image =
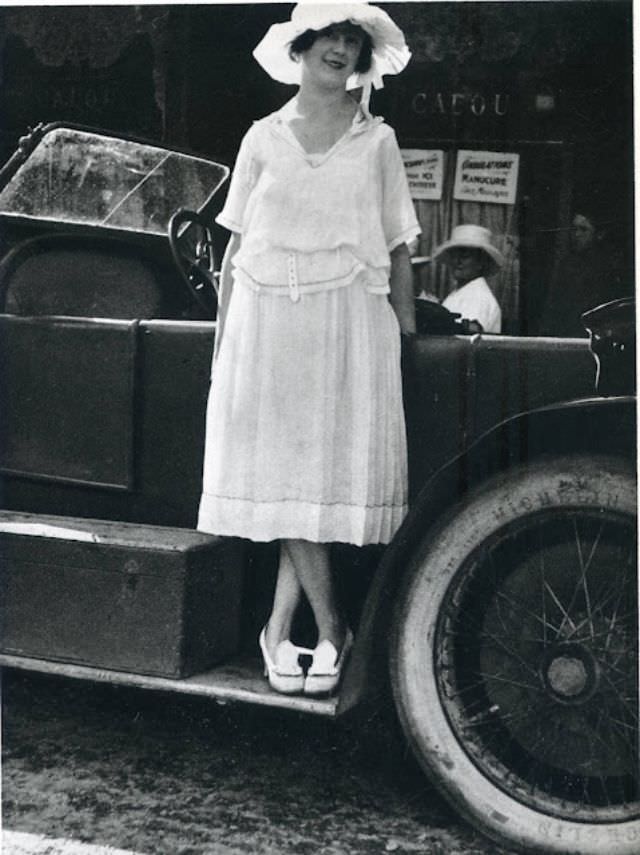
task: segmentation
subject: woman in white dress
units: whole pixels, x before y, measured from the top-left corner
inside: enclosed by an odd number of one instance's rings
[[[203,485],[197,528],[212,533],[280,543],[280,559],[272,612],[259,640],[270,685],[279,692],[321,694],[334,691],[353,639],[335,600],[328,549],[332,541],[356,544],[387,543],[407,512],[406,446],[400,371],[400,333],[415,332],[411,271],[407,245],[419,232],[394,131],[367,111],[370,88],[382,85],[382,75],[401,71],[410,57],[402,33],[384,11],[364,3],[296,6],[289,22],[272,26],[253,54],[274,80],[300,84],[296,96],[278,111],[254,123],[241,143],[225,206],[217,221],[232,232],[222,265],[218,326],[208,409]],[[312,607],[319,638],[306,676],[298,661],[300,650],[290,640],[293,617],[303,593]],[[355,85],[363,89],[360,104],[346,91]]]

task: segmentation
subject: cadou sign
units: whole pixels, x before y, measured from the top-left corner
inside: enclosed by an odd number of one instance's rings
[[[431,93],[419,92],[412,97],[412,110],[417,114],[460,116],[464,114],[468,114],[478,117],[486,115],[504,116],[508,113],[510,105],[510,95],[506,93],[492,93],[488,94],[463,92],[454,92],[450,93],[440,92]]]

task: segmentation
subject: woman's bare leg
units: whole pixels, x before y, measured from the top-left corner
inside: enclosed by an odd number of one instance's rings
[[[318,630],[318,641],[327,639],[340,651],[345,639],[345,623],[337,607],[329,560],[329,545],[301,540],[287,540],[282,542],[281,549],[287,552],[295,569],[297,579],[309,602],[313,611]]]
[[[280,545],[280,554],[277,579],[271,614],[268,621],[266,633],[266,643],[268,651],[273,659],[277,645],[282,641],[290,637],[293,618],[301,597],[302,588],[289,553],[283,540]]]

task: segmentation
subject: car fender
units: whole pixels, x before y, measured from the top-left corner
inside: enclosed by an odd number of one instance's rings
[[[611,454],[635,461],[636,443],[636,399],[632,396],[584,399],[543,407],[508,418],[477,439],[469,448],[446,463],[422,486],[405,520],[382,556],[365,601],[355,646],[343,682],[338,711],[343,712],[356,704],[365,694],[378,693],[385,688],[387,648],[393,602],[411,557],[427,533],[447,511],[471,489],[497,473],[544,456],[586,453]]]

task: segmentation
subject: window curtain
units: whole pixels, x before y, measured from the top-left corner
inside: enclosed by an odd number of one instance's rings
[[[488,281],[502,310],[502,332],[517,334],[519,330],[520,287],[519,238],[517,231],[516,205],[509,205],[457,201],[453,199],[456,159],[456,152],[445,151],[443,192],[441,201],[413,200],[422,232],[415,255],[431,256],[434,250],[449,237],[453,228],[461,224],[474,224],[486,227],[492,232],[494,245],[503,253],[505,264]],[[418,279],[417,288],[441,301],[455,288],[445,265],[439,261],[417,266],[414,274]]]

